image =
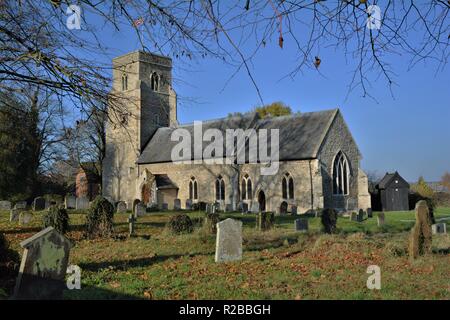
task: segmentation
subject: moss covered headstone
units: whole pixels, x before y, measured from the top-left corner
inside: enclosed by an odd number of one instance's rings
[[[427,203],[425,200],[422,200],[417,203],[415,208],[416,222],[414,226],[411,231],[409,249],[409,256],[414,259],[420,256],[431,252],[432,238],[431,218]]]

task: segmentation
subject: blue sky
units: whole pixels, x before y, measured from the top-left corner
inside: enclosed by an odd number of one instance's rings
[[[393,67],[395,72],[392,96],[385,79],[381,78],[371,83],[370,93],[378,101],[362,96],[361,91],[355,90],[347,96],[354,66],[343,56],[342,52],[322,49],[319,54],[321,59],[320,73],[313,69],[306,69],[294,78],[284,77],[295,68],[297,56],[292,44],[286,39],[283,50],[278,45],[278,39],[275,34],[269,43],[257,55],[252,61],[251,70],[265,102],[282,101],[291,106],[294,111],[307,112],[339,107],[363,155],[362,166],[365,171],[377,171],[381,174],[396,170],[409,181],[416,181],[421,174],[429,181],[438,181],[445,171],[450,171],[450,91],[448,87],[450,76],[448,65],[444,70],[436,71],[437,65],[424,63],[416,65],[412,70],[408,70],[408,56],[391,56],[388,61]],[[244,112],[250,110],[260,102],[253,85],[244,69],[227,82],[236,69],[220,60],[206,58],[193,61],[178,59],[173,60],[174,88],[179,96],[178,117],[180,123],[223,117],[232,112]],[[139,42],[131,29],[124,28],[118,32],[107,28],[102,30],[102,38],[105,44],[112,49],[109,57],[105,57],[105,62],[113,56],[140,49]],[[247,53],[252,47],[243,46],[242,50]]]

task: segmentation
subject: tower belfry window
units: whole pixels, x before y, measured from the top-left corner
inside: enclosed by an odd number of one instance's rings
[[[151,89],[154,91],[158,91],[159,89],[159,75],[155,72],[153,72],[151,76]]]
[[[126,73],[124,72],[122,75],[122,91],[124,91],[128,90],[128,78]]]

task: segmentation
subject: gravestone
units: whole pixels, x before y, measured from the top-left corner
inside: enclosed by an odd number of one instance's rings
[[[373,216],[373,212],[371,208],[368,208],[367,211],[367,216],[368,218],[372,218]]]
[[[66,195],[65,200],[65,208],[68,209],[75,209],[76,207],[76,197],[72,195]]]
[[[349,216],[350,221],[358,221],[358,213],[354,212],[351,212]]]
[[[179,199],[174,199],[174,210],[181,210],[181,200]]]
[[[49,227],[36,234],[20,243],[24,250],[14,292],[14,299],[61,299],[63,290],[66,288],[65,277],[68,263],[71,244],[69,240],[59,233],[53,227]]]
[[[130,214],[127,221],[128,221],[129,225],[129,235],[130,237],[134,236],[134,232],[135,232],[134,228],[134,224],[136,221],[136,219],[133,214]]]
[[[233,204],[226,204],[225,209],[226,212],[233,212]]]
[[[215,255],[215,262],[227,262],[234,261],[242,259],[242,223],[243,222],[229,218],[225,220],[217,223],[216,250]]]
[[[447,233],[446,228],[446,223],[437,223],[432,225],[432,234],[445,234]]]
[[[384,212],[380,212],[382,213],[378,213],[377,218],[377,223],[378,227],[380,227],[384,225],[385,223],[385,216]]]
[[[288,205],[287,202],[283,201],[280,206],[280,210],[279,212],[281,215],[286,214],[287,214]]]
[[[25,225],[29,223],[30,223],[33,218],[33,214],[31,212],[27,211],[22,211],[19,215],[19,224],[21,225]]]
[[[18,209],[11,209],[10,214],[10,222],[12,222],[19,221],[19,215],[20,213]]]
[[[11,202],[9,201],[0,201],[0,210],[11,210]]]
[[[162,203],[161,208],[163,211],[168,210],[168,204],[166,203]]]
[[[260,210],[259,203],[255,201],[252,201],[251,208],[251,212],[254,213],[258,213]]]
[[[116,212],[119,213],[126,213],[127,209],[127,205],[126,202],[122,201],[119,201],[117,204],[116,208]]]
[[[79,210],[84,210],[89,209],[89,199],[86,197],[80,197],[76,198],[76,209]]]
[[[138,203],[135,207],[135,216],[136,218],[142,216],[146,214],[146,208],[144,204],[142,203]]]
[[[136,208],[137,204],[141,203],[142,202],[138,199],[136,199],[133,201],[132,212],[135,213]]]
[[[186,210],[191,210],[192,208],[192,201],[191,199],[187,199],[186,202],[186,207],[185,205]]]
[[[45,210],[46,206],[46,202],[45,198],[41,197],[36,197],[38,198],[35,198],[32,205],[33,209],[33,211],[40,211]]]
[[[364,219],[364,211],[363,209],[359,209],[358,216],[357,215],[357,220],[358,222],[362,222]]]
[[[297,231],[304,232],[308,231],[308,219],[305,218],[295,219],[295,230]]]
[[[20,201],[16,203],[14,207],[16,209],[26,209],[27,203],[26,201]]]
[[[297,206],[293,205],[291,207],[291,214],[293,215],[297,215]]]
[[[240,203],[240,211],[243,213],[248,213],[248,204],[246,203]]]

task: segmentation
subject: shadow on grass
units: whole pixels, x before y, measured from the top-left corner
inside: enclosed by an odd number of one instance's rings
[[[84,285],[78,290],[65,290],[63,294],[63,299],[66,300],[148,300],[139,296],[127,294],[93,286],[88,286]]]
[[[14,234],[31,233],[36,233],[42,230],[44,228],[40,227],[34,227],[22,228],[22,227],[19,229],[11,229],[2,231],[2,233],[7,234]]]

